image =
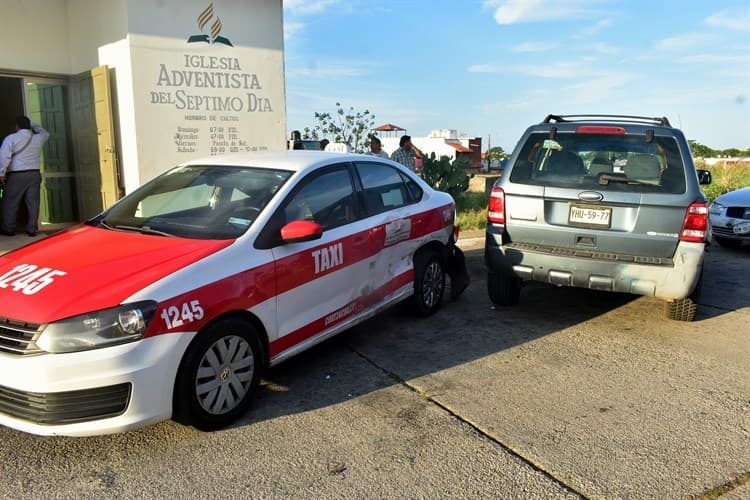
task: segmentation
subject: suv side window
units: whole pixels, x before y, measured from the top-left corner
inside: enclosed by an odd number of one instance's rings
[[[350,175],[348,170],[344,165],[333,170],[322,173],[305,182],[303,186],[289,199],[284,208],[284,217],[286,223],[296,220],[310,220],[319,224],[326,230],[341,226],[356,220],[355,197]]]
[[[365,209],[368,216],[373,215],[413,203],[422,196],[421,190],[416,183],[411,182],[414,186],[407,187],[407,183],[397,169],[385,164],[367,162],[355,163],[363,188],[363,194]]]

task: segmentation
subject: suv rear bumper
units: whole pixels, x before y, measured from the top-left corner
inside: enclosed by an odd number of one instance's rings
[[[667,299],[681,299],[690,295],[698,282],[703,262],[705,243],[680,242],[672,259],[643,259],[654,261],[648,263],[638,262],[638,258],[606,260],[590,256],[580,257],[568,252],[558,253],[530,250],[531,246],[500,243],[501,235],[494,236],[488,233],[485,248],[485,260],[489,272],[516,276],[524,280],[549,283],[561,286],[570,286],[659,297]]]

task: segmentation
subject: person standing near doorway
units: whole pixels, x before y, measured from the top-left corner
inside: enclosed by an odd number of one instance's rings
[[[2,209],[2,222],[0,226],[0,234],[11,236],[15,234],[18,205],[24,200],[28,213],[26,232],[29,236],[36,236],[38,229],[41,180],[40,166],[42,149],[49,137],[49,133],[40,126],[32,124],[28,117],[21,116],[16,119],[15,127],[16,132],[6,137],[0,148],[0,182],[3,186]]]

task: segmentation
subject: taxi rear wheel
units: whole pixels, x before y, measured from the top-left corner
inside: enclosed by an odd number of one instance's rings
[[[436,252],[424,252],[415,256],[415,291],[412,302],[418,316],[427,316],[432,314],[438,310],[441,304],[445,285],[445,270],[442,261]]]
[[[253,326],[239,318],[226,318],[211,325],[199,334],[190,346],[183,359],[177,376],[174,400],[175,420],[208,431],[224,427],[234,421],[244,413],[250,403],[253,392],[259,383],[262,370],[262,359],[259,334]]]

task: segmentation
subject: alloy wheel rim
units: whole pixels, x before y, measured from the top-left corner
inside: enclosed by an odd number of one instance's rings
[[[422,283],[422,296],[424,304],[429,308],[433,308],[439,299],[443,284],[443,278],[442,269],[439,263],[433,261],[429,264],[424,273]]]
[[[246,340],[238,336],[230,335],[219,339],[207,349],[198,367],[195,382],[195,393],[202,408],[210,414],[219,415],[230,412],[240,404],[248,393],[253,378],[255,361],[251,346]]]

